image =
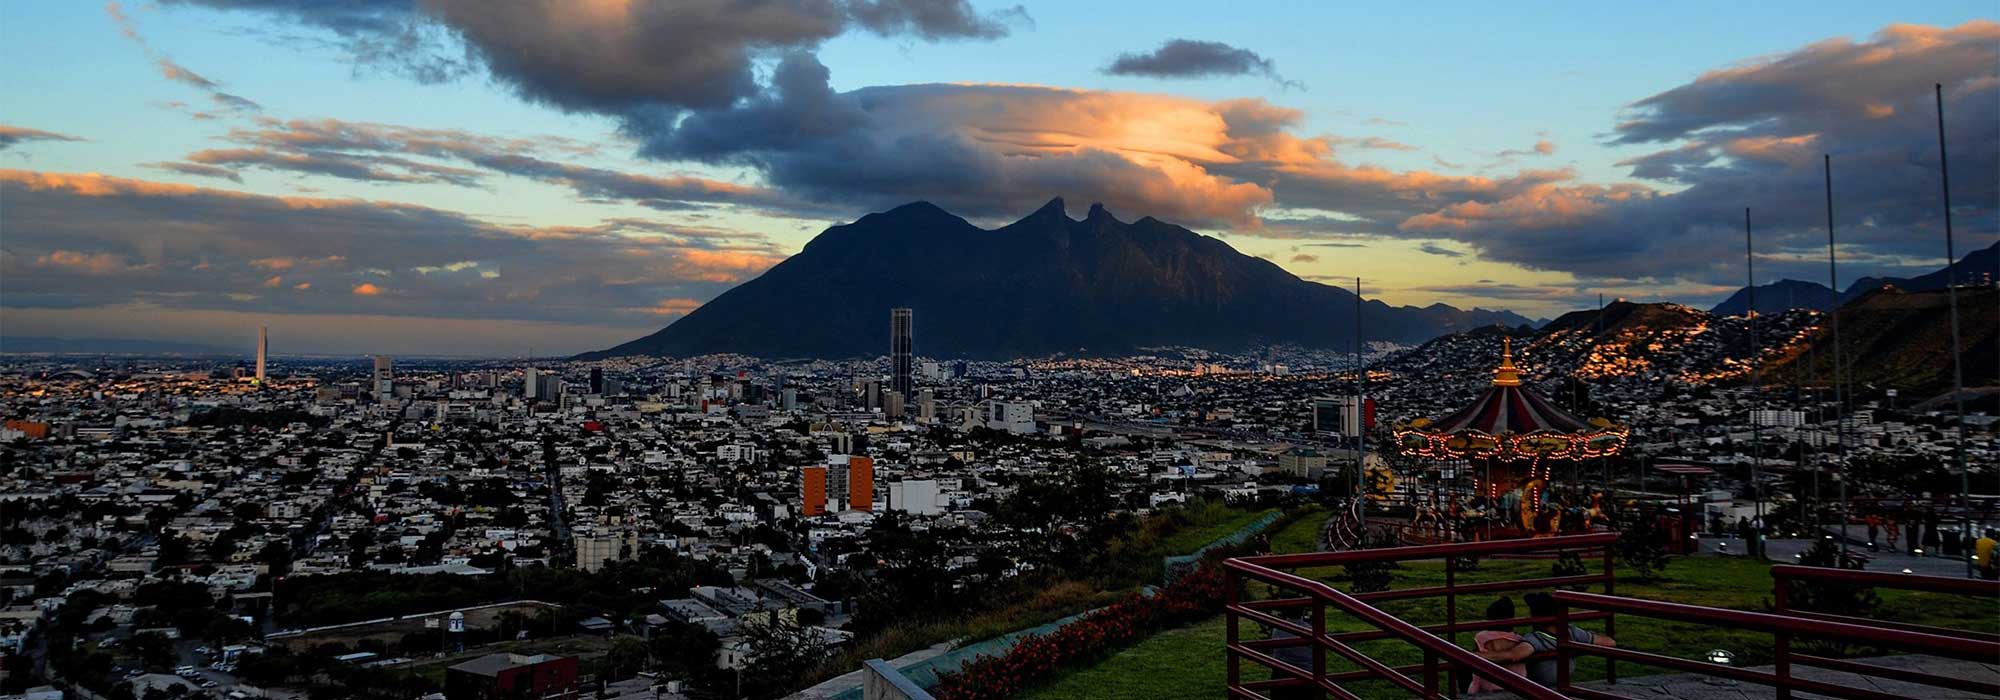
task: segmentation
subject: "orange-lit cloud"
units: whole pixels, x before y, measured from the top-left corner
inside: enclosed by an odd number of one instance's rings
[[[383,293],[383,288],[372,283],[363,283],[353,287],[352,294],[363,296],[375,296]]]

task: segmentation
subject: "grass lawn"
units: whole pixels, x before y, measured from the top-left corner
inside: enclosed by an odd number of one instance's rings
[[[1211,505],[1189,508],[1190,523],[1160,540],[1156,550],[1163,556],[1190,554],[1253,523],[1258,519],[1277,510],[1271,509],[1250,511]]]
[[[1026,696],[1032,700],[1102,699],[1109,700],[1172,697],[1221,697],[1225,678],[1225,622],[1220,616],[1190,627],[1163,633],[1091,666],[1067,673]],[[1621,595],[1735,609],[1762,610],[1772,591],[1767,565],[1742,558],[1675,559],[1660,579],[1648,582],[1620,580],[1616,592]],[[1769,635],[1718,629],[1698,624],[1624,616],[1617,621],[1617,638],[1621,647],[1694,658],[1715,647],[1733,651],[1741,665],[1769,664],[1771,641]],[[2000,615],[1995,615],[1991,602],[1958,597],[1880,590],[1883,604],[1876,618],[2000,633]],[[1488,560],[1472,573],[1460,573],[1460,583],[1548,576],[1549,562]],[[1443,584],[1442,562],[1405,563],[1393,586],[1399,588]],[[1385,603],[1384,609],[1419,623],[1444,622],[1443,600]],[[1408,645],[1387,641],[1358,645],[1361,650],[1392,665],[1421,662],[1421,655]],[[1459,620],[1478,619],[1491,597],[1467,597],[1459,600]],[[1379,682],[1349,686],[1365,697],[1402,697],[1406,694]],[[1577,668],[1580,680],[1602,678],[1603,660],[1583,659]],[[1363,628],[1361,622],[1332,614],[1328,628],[1343,631]],[[1622,663],[1619,673],[1626,678],[1655,671]],[[1300,572],[1327,580],[1338,580],[1339,569]],[[1263,678],[1263,670],[1246,660],[1245,678]],[[1353,666],[1330,660],[1332,670],[1350,670]],[[1293,533],[1281,531],[1273,537],[1274,545]],[[1256,635],[1255,626],[1246,622],[1245,634]],[[1602,632],[1601,622],[1583,625]],[[1460,644],[1469,644],[1470,634],[1461,636]]]

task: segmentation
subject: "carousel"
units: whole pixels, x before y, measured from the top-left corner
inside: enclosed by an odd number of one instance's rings
[[[1403,458],[1418,460],[1429,473],[1448,475],[1434,479],[1428,506],[1418,509],[1411,530],[1430,530],[1437,539],[1497,538],[1552,535],[1591,527],[1603,519],[1602,494],[1579,488],[1581,484],[1555,484],[1555,466],[1614,456],[1625,448],[1630,430],[1602,418],[1578,419],[1523,383],[1511,351],[1511,341],[1504,341],[1502,359],[1491,384],[1471,405],[1435,421],[1420,418],[1394,429],[1395,452]]]

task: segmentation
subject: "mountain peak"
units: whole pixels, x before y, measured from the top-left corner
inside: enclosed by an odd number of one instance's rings
[[[871,357],[881,352],[879,333],[891,308],[913,308],[927,356],[986,358],[1038,357],[1056,353],[1117,354],[1145,347],[1175,345],[1234,351],[1275,344],[1347,348],[1357,311],[1367,316],[1367,337],[1412,343],[1461,327],[1526,321],[1510,314],[1370,304],[1358,311],[1347,292],[1300,279],[1268,261],[1243,254],[1225,243],[1161,222],[1136,231],[1096,203],[1083,223],[1068,219],[1059,197],[1006,229],[1023,235],[995,235],[927,203],[913,203],[828,229],[792,257],[690,312],[655,334],[588,357],[639,355],[689,356],[728,352],[771,358]]]
[[[1085,221],[1102,221],[1106,220],[1116,222],[1117,220],[1104,206],[1101,202],[1094,202],[1090,207]]]

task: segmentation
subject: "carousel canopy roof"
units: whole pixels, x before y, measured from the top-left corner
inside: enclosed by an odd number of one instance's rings
[[[1548,399],[1524,385],[1513,362],[1510,341],[1503,345],[1503,360],[1495,372],[1493,383],[1473,404],[1434,422],[1420,420],[1396,432],[1403,453],[1429,457],[1456,458],[1472,455],[1513,455],[1549,458],[1574,458],[1602,456],[1619,452],[1629,431],[1601,419],[1586,422],[1556,407]]]

